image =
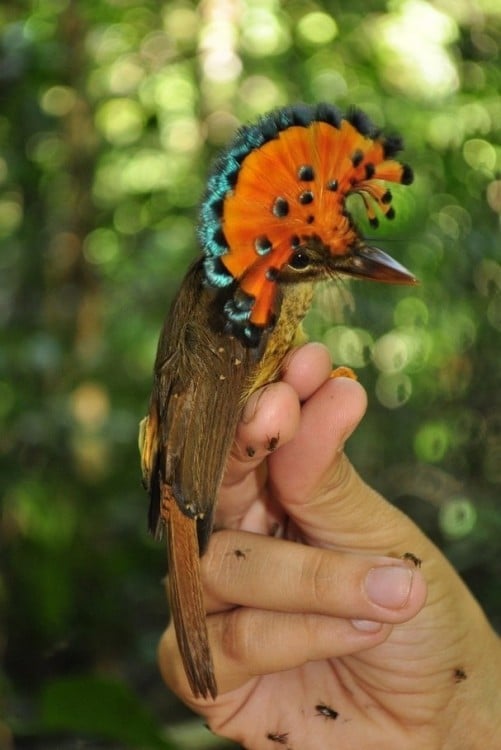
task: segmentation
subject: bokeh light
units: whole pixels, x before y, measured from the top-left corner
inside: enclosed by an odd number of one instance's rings
[[[240,42],[243,49],[249,55],[262,58],[283,53],[290,45],[291,41],[286,16],[279,16],[275,9],[266,7],[265,3],[249,3],[242,17]]]
[[[318,11],[313,11],[305,14],[298,22],[297,27],[297,32],[301,40],[312,45],[323,45],[332,41],[338,35],[338,28],[335,19],[329,14]]]
[[[367,24],[366,28],[372,35],[374,44],[381,58],[387,80],[392,86],[408,95],[424,98],[431,98],[450,93],[458,89],[460,83],[457,68],[447,47],[458,38],[458,28],[453,19],[424,0],[401,0],[392,4],[395,10],[391,13]]]
[[[360,368],[364,367],[369,363],[373,344],[373,340],[370,334],[367,330],[348,327],[346,326],[336,326],[327,330],[324,336],[323,340],[330,352],[334,363],[342,364],[354,368]]]
[[[126,145],[137,141],[141,134],[144,122],[142,109],[138,103],[131,99],[125,98],[115,98],[103,103],[96,112],[96,124],[98,129],[111,144],[120,145]]]
[[[443,532],[447,537],[455,539],[461,539],[471,533],[475,526],[477,519],[477,514],[474,506],[468,498],[453,498],[440,507],[439,518],[440,526]]]

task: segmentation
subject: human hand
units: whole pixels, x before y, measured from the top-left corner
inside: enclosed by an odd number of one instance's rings
[[[220,695],[215,702],[194,699],[189,692],[171,624],[160,643],[160,665],[166,682],[190,707],[204,715],[213,731],[255,750],[284,746],[293,750],[318,750],[333,746],[340,750],[472,750],[482,745],[483,750],[499,747],[501,676],[500,645],[476,602],[439,551],[410,520],[360,480],[341,450],[365,411],[365,393],[359,384],[345,379],[329,379],[331,364],[325,348],[311,343],[293,353],[281,382],[266,387],[247,403],[220,495],[216,521],[225,530],[214,533],[202,564],[211,645]],[[417,559],[403,559],[407,552]]]

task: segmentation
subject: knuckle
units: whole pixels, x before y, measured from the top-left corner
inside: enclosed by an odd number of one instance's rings
[[[326,611],[327,603],[332,600],[332,592],[336,585],[336,576],[333,569],[332,561],[327,556],[325,550],[318,550],[317,554],[306,563],[303,574],[309,587],[312,603],[316,612],[322,612]]]

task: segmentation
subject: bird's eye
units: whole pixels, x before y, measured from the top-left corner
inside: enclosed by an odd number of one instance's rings
[[[310,259],[307,253],[303,251],[299,251],[293,254],[289,262],[290,267],[296,270],[303,270],[307,268],[310,264]]]

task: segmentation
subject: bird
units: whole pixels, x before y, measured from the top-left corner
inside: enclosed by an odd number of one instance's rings
[[[264,114],[255,123],[242,126],[212,165],[201,203],[197,234],[201,252],[188,270],[162,327],[154,367],[153,385],[147,416],[141,421],[139,439],[143,483],[150,497],[148,527],[155,538],[167,537],[168,595],[178,644],[189,686],[195,698],[216,699],[218,690],[210,648],[203,598],[200,561],[211,536],[218,492],[242,408],[251,394],[263,385],[278,380],[285,355],[301,338],[301,325],[318,282],[347,277],[410,285],[418,283],[414,275],[382,250],[365,240],[346,203],[350,196],[359,196],[371,227],[377,228],[380,216],[391,220],[395,215],[389,183],[408,185],[413,181],[413,169],[395,158],[404,145],[400,135],[385,135],[362,110],[353,107],[344,114],[336,105],[296,103]]]

